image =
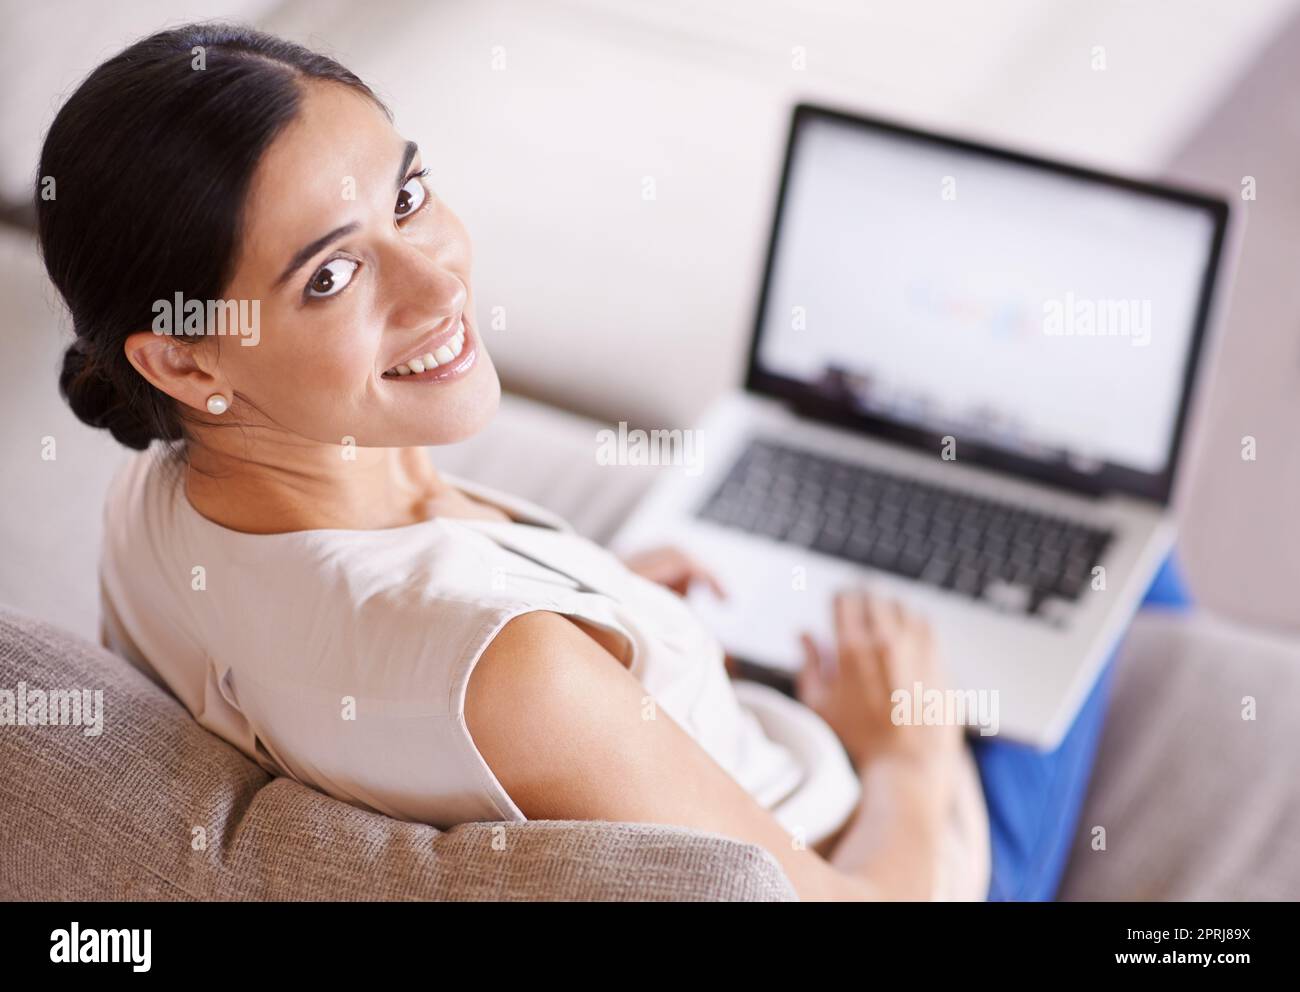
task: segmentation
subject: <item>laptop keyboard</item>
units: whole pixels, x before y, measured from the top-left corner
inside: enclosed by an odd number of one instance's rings
[[[1090,581],[1092,572],[1113,537],[1111,532],[916,479],[760,439],[753,439],[697,514],[700,518],[915,580],[1008,609],[1061,623]]]

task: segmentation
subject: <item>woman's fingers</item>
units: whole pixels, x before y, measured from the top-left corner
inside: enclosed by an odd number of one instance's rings
[[[729,594],[721,582],[713,572],[701,566],[697,566],[698,570],[698,575],[703,578],[706,583],[718,598],[724,600],[729,599]]]
[[[714,573],[690,555],[676,548],[671,548],[666,551],[668,565],[667,568],[674,573],[675,582],[684,596],[694,582],[702,580],[719,599],[728,599],[728,593]]]
[[[876,666],[878,673],[877,677],[880,690],[887,697],[903,683],[905,674],[900,667],[904,653],[900,648],[900,640],[907,634],[897,601],[888,601],[874,593],[866,592],[865,596],[865,610],[875,634],[878,644]]]
[[[905,605],[901,599],[892,599],[890,602],[891,614],[897,630],[902,631],[907,629],[915,616]]]
[[[679,595],[686,596],[693,582],[700,581],[704,583],[721,599],[728,599],[728,593],[715,574],[681,549],[671,546],[665,546],[638,552],[624,559],[624,564],[633,572],[670,589]]]
[[[834,612],[838,667],[843,672],[851,672],[861,691],[873,696],[882,694],[887,697],[898,688],[910,688],[915,681],[939,684],[941,674],[936,665],[932,633],[926,620],[899,600],[884,597],[863,588],[850,588],[839,591],[834,600]]]
[[[865,662],[873,650],[876,635],[865,613],[863,598],[857,590],[847,589],[837,593],[834,602],[834,610],[838,668],[841,673],[857,672],[861,676],[869,676],[869,666]]]
[[[834,599],[834,616],[841,669],[833,679],[819,678],[818,670],[809,665],[800,681],[802,697],[824,699],[825,709],[818,711],[834,729],[859,767],[878,755],[892,753],[947,759],[953,740],[960,742],[960,734],[922,734],[894,722],[894,692],[901,689],[911,693],[917,681],[929,689],[943,683],[934,648],[934,635],[927,621],[903,604],[856,587],[840,591]],[[804,635],[806,658],[815,658],[815,645]]]
[[[897,607],[897,601],[891,603],[875,593],[864,590],[861,594],[863,598],[865,610],[876,638],[881,642],[888,643],[895,639],[900,629],[901,617]]]
[[[827,674],[823,670],[821,653],[817,645],[809,633],[801,631],[800,638],[804,656],[804,663],[796,674],[795,681],[796,697],[816,712],[822,712],[829,693]]]
[[[918,636],[921,645],[924,671],[924,680],[929,687],[944,688],[946,681],[946,675],[939,660],[937,643],[933,628],[929,622],[920,618]]]

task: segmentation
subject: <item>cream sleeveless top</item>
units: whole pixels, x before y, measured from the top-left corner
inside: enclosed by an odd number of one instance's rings
[[[109,646],[173,692],[202,726],[229,742],[272,774],[286,775],[346,802],[444,829],[463,822],[526,820],[477,750],[462,713],[469,676],[482,652],[510,618],[540,609],[576,617],[620,635],[628,667],[647,693],[796,838],[811,846],[833,833],[856,810],[861,784],[833,730],[810,709],[765,685],[728,678],[722,649],[678,595],[629,571],[618,559],[536,504],[445,473],[442,477],[466,494],[505,510],[514,522],[441,517],[398,528],[362,531],[327,529],[258,536],[227,529],[198,514],[185,495],[181,474],[166,472],[160,445],[131,459],[113,480],[106,505],[101,570],[105,633]],[[987,816],[972,761],[967,762],[964,798],[955,811],[941,897],[983,899],[988,885]]]

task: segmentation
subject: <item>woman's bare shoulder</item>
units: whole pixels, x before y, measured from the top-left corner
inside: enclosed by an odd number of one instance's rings
[[[529,819],[590,820],[667,824],[717,833],[764,847],[777,858],[803,897],[842,897],[852,888],[815,852],[798,849],[778,822],[648,695],[639,681],[619,660],[562,613],[533,610],[510,619],[482,654],[469,681],[464,711],[467,726],[479,752],[513,801]]]
[[[607,646],[587,632],[579,622],[561,613],[541,609],[524,612],[508,620],[484,649],[470,677],[465,704],[466,722],[488,728],[497,721],[508,723],[531,716],[542,721],[565,715],[556,708],[583,704],[602,693],[616,692],[641,697],[640,685]],[[514,704],[527,708],[527,714],[517,709]],[[553,708],[546,712],[541,704],[548,704]]]
[[[565,793],[555,789],[560,777],[575,768],[574,752],[581,752],[589,774],[600,774],[600,761],[589,756],[607,754],[638,720],[645,692],[619,660],[565,615],[538,609],[514,617],[506,623],[482,653],[470,677],[464,703],[464,718],[476,746],[516,804],[531,818],[580,818],[578,805],[564,805]]]

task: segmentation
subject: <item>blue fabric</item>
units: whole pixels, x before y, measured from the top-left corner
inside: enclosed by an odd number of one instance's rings
[[[1042,901],[1055,899],[1071,848],[1105,718],[1114,665],[1112,656],[1060,746],[1051,753],[997,738],[971,737],[971,749],[978,765],[989,813],[992,850],[992,875],[988,898],[993,901]],[[1190,608],[1191,602],[1173,554],[1169,555],[1149,588],[1141,606],[1180,609]]]

